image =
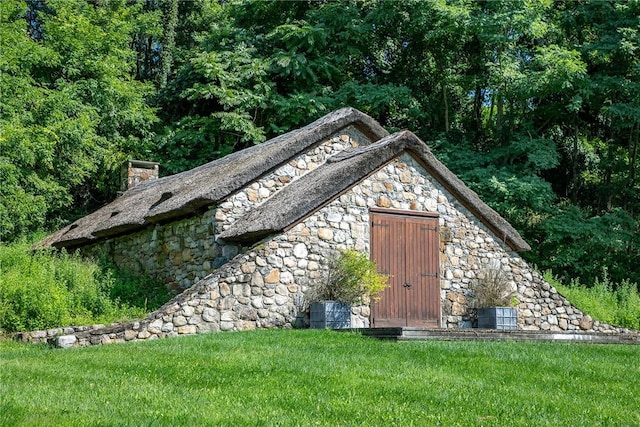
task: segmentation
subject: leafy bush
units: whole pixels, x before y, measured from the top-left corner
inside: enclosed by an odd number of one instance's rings
[[[572,280],[568,285],[564,285],[548,270],[544,276],[545,280],[553,286],[574,305],[594,319],[603,322],[632,329],[640,330],[640,293],[636,284],[624,279],[621,283],[613,283],[609,277],[606,269],[604,269],[601,278],[596,278],[594,285],[590,287],[583,286],[578,280]]]
[[[324,280],[316,285],[311,300],[318,301],[329,300],[340,301],[352,304],[358,303],[369,298],[375,300],[379,299],[379,295],[388,285],[388,276],[377,273],[375,262],[369,259],[366,254],[354,249],[347,249],[339,252],[329,259],[327,272]]]
[[[156,308],[170,297],[168,290],[147,278],[138,278],[126,275],[111,267],[83,259],[76,255],[48,250],[30,252],[28,241],[8,245],[0,245],[0,331],[11,332],[22,330],[31,330],[81,324],[106,323],[143,316],[149,310]],[[141,295],[152,295],[150,299]]]
[[[98,278],[106,283],[110,283],[109,290],[109,296],[111,300],[127,306],[142,308],[146,311],[158,308],[170,299],[175,293],[157,281],[147,276],[141,277],[122,269],[118,268],[110,262],[102,259],[99,263],[101,267]]]

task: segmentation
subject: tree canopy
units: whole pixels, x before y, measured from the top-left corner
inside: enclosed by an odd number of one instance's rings
[[[264,2],[199,0],[1,0],[0,13],[0,238],[6,241],[43,228],[53,228],[101,205],[115,195],[119,162],[132,156],[161,162],[164,173],[177,173],[293,129],[337,108],[350,105],[370,114],[389,130],[410,128],[429,144],[440,159],[517,228],[535,249],[524,256],[542,268],[589,284],[606,269],[611,279],[640,281],[640,212],[638,150],[640,134],[640,2],[636,0],[405,0]]]

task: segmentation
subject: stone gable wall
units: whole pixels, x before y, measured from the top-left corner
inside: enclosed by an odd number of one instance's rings
[[[353,127],[348,127],[329,140],[313,148],[270,173],[231,196],[221,204],[216,214],[217,226],[216,233],[221,233],[255,206],[264,202],[278,191],[326,162],[328,158],[348,148],[371,144],[368,139]]]
[[[269,238],[240,254],[175,298],[157,311],[140,321],[103,327],[58,330],[54,333],[38,332],[40,338],[63,333],[57,340],[60,346],[85,345],[150,339],[216,331],[247,330],[260,328],[305,326],[308,322],[307,311],[309,290],[323,277],[328,255],[336,250],[351,247],[369,253],[369,208],[376,207],[438,212],[442,238],[440,249],[441,274],[442,323],[445,328],[470,328],[473,316],[470,304],[472,294],[470,286],[482,269],[498,265],[505,271],[518,295],[518,329],[534,330],[612,332],[625,332],[625,330],[596,322],[573,306],[466,210],[440,185],[431,181],[422,167],[410,156],[405,154],[399,159],[391,162],[286,232]],[[352,308],[352,323],[354,327],[368,327],[370,308],[365,305]]]

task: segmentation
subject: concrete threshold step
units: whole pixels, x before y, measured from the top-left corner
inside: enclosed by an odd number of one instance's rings
[[[640,344],[640,334],[636,333],[622,334],[615,333],[577,332],[509,330],[472,329],[446,329],[403,327],[395,328],[364,328],[358,330],[362,335],[374,338],[401,341],[434,340],[462,341],[466,340],[481,341],[534,341],[557,342],[575,342],[609,344]]]

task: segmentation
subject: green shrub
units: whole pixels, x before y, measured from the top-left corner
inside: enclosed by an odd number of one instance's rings
[[[370,299],[376,301],[380,298],[380,293],[388,286],[388,276],[377,272],[375,262],[369,259],[366,254],[354,249],[346,249],[338,252],[329,259],[327,271],[321,282],[315,285],[311,299],[313,301],[333,300],[340,301],[350,304],[356,304]]]
[[[109,296],[111,300],[127,306],[135,307],[144,309],[145,311],[154,310],[158,308],[174,296],[175,292],[171,291],[156,280],[148,276],[138,276],[132,273],[117,267],[110,262],[102,259],[99,264],[101,268],[98,278],[104,283],[108,285]]]
[[[618,309],[616,313],[616,323],[633,329],[640,330],[640,294],[638,291],[638,285],[625,281],[616,289],[616,294],[618,298]]]
[[[122,273],[112,267],[83,259],[76,255],[50,250],[30,251],[30,243],[23,241],[9,245],[0,245],[0,331],[11,332],[22,330],[31,330],[81,324],[106,323],[143,316],[170,298],[169,292],[162,286],[147,278],[140,278]]]
[[[603,322],[632,329],[640,330],[640,293],[636,284],[624,279],[621,283],[612,283],[605,268],[601,277],[596,279],[593,286],[589,287],[580,284],[578,280],[572,280],[568,285],[564,285],[548,270],[544,276],[545,280],[553,286],[574,305],[594,319]]]

